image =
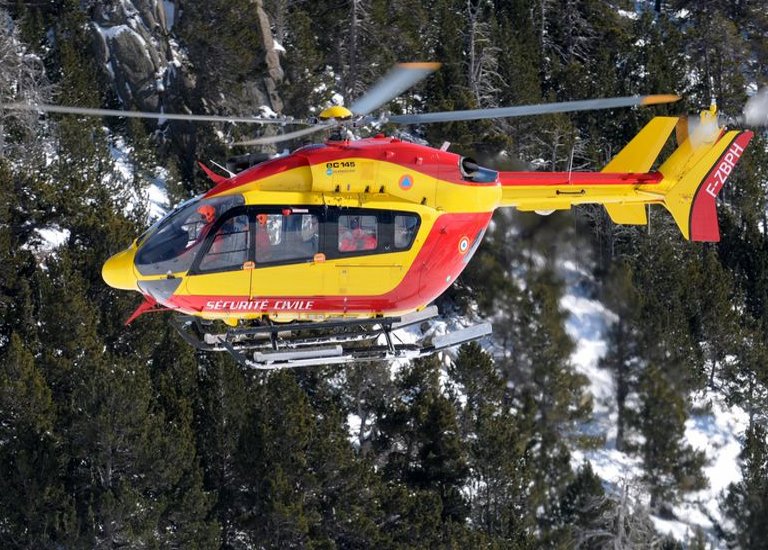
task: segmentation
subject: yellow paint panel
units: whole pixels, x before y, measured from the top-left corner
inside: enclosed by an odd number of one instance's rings
[[[328,268],[328,262],[311,262],[267,267],[256,267],[252,272],[252,290],[254,296],[313,296],[322,295],[327,292],[326,283]],[[301,288],[301,292],[296,291]]]
[[[251,286],[251,270],[241,270],[228,271],[186,276],[182,288],[184,293],[191,295],[232,296],[250,296]]]
[[[295,168],[274,174],[261,179],[256,180],[253,184],[245,184],[246,187],[239,187],[232,189],[243,194],[245,189],[249,188],[246,186],[254,185],[256,189],[263,191],[288,192],[312,192],[313,173],[309,166],[301,166]]]
[[[606,204],[605,207],[612,221],[617,224],[636,225],[646,225],[648,221],[647,217],[646,206],[642,204]]]
[[[397,262],[392,256],[402,256],[398,254],[389,254],[383,257],[380,254],[377,258],[378,263],[366,263],[354,262],[352,258],[333,262],[332,266],[336,268],[336,294],[345,296],[368,295],[376,296],[386,293],[394,289],[402,280],[407,268],[404,264]]]

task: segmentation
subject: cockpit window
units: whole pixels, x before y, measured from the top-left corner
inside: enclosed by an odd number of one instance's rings
[[[198,197],[185,203],[159,222],[156,227],[140,244],[136,256],[135,265],[142,275],[151,275],[182,272],[189,270],[196,253],[214,222],[225,212],[244,203],[243,197],[238,195],[206,199]]]

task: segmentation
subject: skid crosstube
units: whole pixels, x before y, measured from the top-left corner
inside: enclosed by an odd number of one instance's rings
[[[430,343],[420,342],[408,343],[400,341],[392,332],[438,317],[437,307],[431,306],[423,310],[398,317],[389,317],[365,319],[346,319],[278,325],[270,324],[247,328],[233,328],[221,333],[213,334],[206,331],[206,324],[197,317],[178,316],[170,321],[187,342],[198,349],[206,351],[226,351],[243,366],[263,370],[374,361],[386,361],[398,359],[423,357],[448,348],[481,338],[491,333],[490,323],[483,323],[433,337]]]

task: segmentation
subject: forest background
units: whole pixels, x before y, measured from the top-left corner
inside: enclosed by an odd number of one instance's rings
[[[530,548],[723,547],[761,548],[768,538],[768,251],[766,201],[768,154],[765,134],[759,132],[725,189],[720,207],[721,243],[684,242],[667,213],[652,208],[649,227],[617,227],[598,207],[541,217],[499,211],[471,266],[440,303],[444,311],[468,318],[494,318],[494,345],[466,345],[453,355],[397,365],[369,364],[263,373],[244,370],[224,355],[195,353],[158,314],[122,326],[139,297],[107,288],[100,276],[102,261],[131,242],[164,207],[147,199],[163,189],[172,205],[209,187],[194,161],[228,158],[227,141],[265,130],[239,125],[142,122],[0,112],[0,543],[4,548],[135,547],[228,548],[285,547],[337,548],[454,547]],[[535,167],[540,170],[599,169],[655,114],[696,113],[714,100],[722,112],[738,115],[748,95],[768,84],[768,8],[763,1],[433,0],[212,0],[14,1],[0,1],[0,103],[29,100],[82,106],[217,114],[282,113],[306,117],[338,95],[349,104],[398,61],[440,61],[443,68],[391,105],[392,110],[436,111],[651,93],[679,93],[684,101],[667,107],[410,127],[404,137],[450,146],[496,167]],[[712,526],[680,540],[656,532],[652,518],[673,518],[676,503],[707,485],[704,453],[686,442],[684,425],[704,393],[741,408],[748,417],[738,464],[742,478],[723,491]],[[557,266],[576,257],[589,274],[589,292],[613,313],[600,366],[611,381],[613,425],[608,433],[589,429],[594,403],[586,377],[574,368],[561,300],[566,287]],[[604,480],[574,454],[607,445],[642,464],[635,479]]]

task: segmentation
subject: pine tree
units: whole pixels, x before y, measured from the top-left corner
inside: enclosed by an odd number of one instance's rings
[[[471,473],[466,486],[472,524],[494,540],[505,541],[521,547],[533,544],[533,533],[536,523],[535,511],[531,499],[531,486],[536,466],[531,447],[534,426],[510,412],[505,381],[490,357],[476,342],[460,347],[458,356],[448,372],[455,386],[451,391],[459,416],[459,423],[463,440],[469,442],[468,465]]]
[[[727,494],[722,505],[723,510],[733,523],[733,529],[729,534],[730,540],[743,548],[758,548],[768,540],[768,459],[766,431],[760,424],[753,424],[747,431],[740,458],[742,474],[742,480],[729,486]]]
[[[164,480],[168,496],[158,520],[159,543],[164,544],[175,544],[187,547],[207,548],[219,544],[219,524],[210,518],[217,494],[205,490],[195,434],[196,423],[194,415],[200,393],[198,386],[198,367],[193,351],[166,325],[164,336],[152,355],[150,373],[155,396],[153,402],[162,413],[164,424],[163,434],[153,443],[157,446],[167,445],[167,449],[163,452],[168,479]],[[158,484],[155,489],[161,489],[164,485]]]
[[[606,547],[613,538],[614,525],[612,519],[615,505],[608,497],[602,487],[602,481],[593,471],[588,462],[580,466],[573,481],[565,488],[555,514],[555,528],[549,544],[558,547],[593,548]]]
[[[398,382],[401,397],[395,403],[382,422],[381,435],[377,443],[379,451],[387,449],[384,470],[386,478],[402,482],[416,489],[432,491],[439,496],[442,511],[441,516],[444,522],[463,522],[466,515],[466,504],[461,494],[460,489],[468,473],[465,450],[459,437],[456,412],[450,401],[441,393],[438,380],[439,362],[434,356],[423,360],[414,361],[411,367],[400,374]],[[403,401],[410,404],[405,407]]]
[[[635,325],[640,306],[640,292],[633,286],[631,267],[624,262],[615,266],[606,278],[604,289],[604,302],[618,317],[608,332],[608,348],[606,354],[600,361],[600,367],[611,369],[616,390],[617,422],[616,449],[620,451],[626,450],[626,432],[631,412],[628,410],[627,401],[632,392],[636,391],[637,383],[641,360],[640,345],[638,338],[639,328]]]
[[[544,508],[542,522],[548,522],[555,495],[568,483],[572,474],[569,462],[570,456],[565,440],[574,435],[574,423],[585,418],[591,409],[591,398],[584,392],[585,378],[573,372],[569,359],[573,344],[564,329],[564,314],[558,305],[560,286],[551,270],[545,269],[539,273],[528,273],[529,285],[520,304],[519,317],[515,322],[517,333],[512,350],[510,377],[514,384],[520,414],[531,419],[535,427],[535,458],[537,465],[534,485],[535,489],[534,504]]]
[[[7,547],[50,547],[71,542],[66,533],[74,518],[71,498],[67,496],[62,480],[65,464],[60,436],[54,429],[56,413],[51,390],[35,364],[34,359],[17,334],[13,333],[7,348],[0,358],[0,421],[0,468],[3,472],[0,478],[0,508],[3,512],[3,521],[0,527],[0,542]]]
[[[657,510],[675,501],[680,492],[694,491],[706,487],[707,483],[701,471],[705,459],[703,451],[696,451],[682,441],[684,436],[686,415],[685,402],[662,369],[652,364],[644,369],[639,382],[639,396],[642,404],[636,419],[638,429],[644,438],[641,449],[643,459],[644,479],[649,485],[648,490],[651,496],[650,505],[652,510]]]
[[[294,373],[276,372],[266,376],[249,387],[248,419],[242,429],[235,458],[236,491],[226,500],[225,544],[233,544],[238,533],[246,533],[248,540],[266,546],[316,545],[325,547],[336,544],[366,547],[378,541],[378,530],[375,526],[383,521],[379,508],[380,496],[375,478],[364,462],[356,464],[338,409],[331,408],[319,414],[297,382]]]

